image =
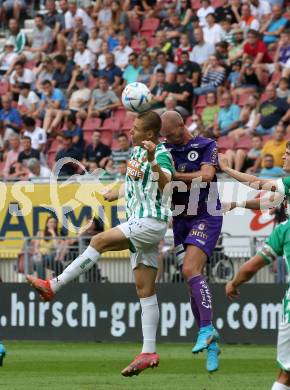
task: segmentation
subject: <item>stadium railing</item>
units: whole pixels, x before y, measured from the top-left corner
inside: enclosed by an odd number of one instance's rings
[[[44,238],[36,237],[23,237],[23,247],[19,250],[19,238],[8,238],[0,237],[3,244],[0,249],[0,281],[5,282],[25,282],[25,274],[32,274],[44,278],[50,278],[58,274],[87,247],[90,237],[70,237],[64,236],[55,238],[53,244],[51,237]],[[224,283],[232,278],[237,269],[256,252],[265,237],[254,238],[248,237],[234,237],[240,243],[233,246],[218,244],[206,268],[206,273],[211,283]],[[130,255],[128,251],[107,252],[103,255],[98,263],[88,272],[80,276],[76,282],[105,283],[134,283],[130,262]],[[160,254],[159,262],[160,268],[157,278],[160,283],[182,283],[183,279],[172,248]],[[280,266],[275,267],[265,267],[252,282],[263,283],[285,282],[285,275],[279,276],[277,281],[277,270],[279,275]]]

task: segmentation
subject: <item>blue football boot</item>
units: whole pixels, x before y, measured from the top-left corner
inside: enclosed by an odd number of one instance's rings
[[[198,333],[198,337],[195,345],[192,350],[192,353],[197,353],[203,351],[203,350],[208,348],[208,347],[212,342],[220,340],[219,339],[219,335],[215,328],[214,329],[213,325],[208,325],[208,326],[200,328],[199,332]]]
[[[208,372],[211,373],[217,371],[219,368],[219,355],[221,352],[217,343],[217,342],[214,341],[208,346],[207,351],[207,356],[206,367]]]
[[[0,367],[3,366],[3,361],[6,354],[6,350],[3,344],[0,344]]]

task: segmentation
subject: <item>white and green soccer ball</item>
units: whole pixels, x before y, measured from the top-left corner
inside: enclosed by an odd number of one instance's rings
[[[122,93],[122,102],[126,110],[138,113],[142,113],[147,111],[151,108],[152,102],[152,95],[149,89],[145,84],[139,82],[135,82],[127,85],[124,89]]]

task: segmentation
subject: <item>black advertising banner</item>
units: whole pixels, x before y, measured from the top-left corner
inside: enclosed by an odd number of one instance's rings
[[[53,302],[41,302],[34,291],[27,284],[0,284],[0,339],[60,340],[101,341],[141,341],[140,304],[133,284],[94,284],[84,283],[67,285],[56,297]],[[279,321],[281,310],[281,301],[286,289],[286,285],[264,284],[250,284],[241,287],[241,297],[235,301],[228,300],[225,296],[223,285],[212,285],[212,289],[214,305],[214,322],[221,335],[222,343],[239,343],[272,344],[276,342]],[[158,333],[158,341],[169,342],[193,341],[196,332],[185,285],[179,284],[160,284],[157,291],[160,310],[160,321]]]

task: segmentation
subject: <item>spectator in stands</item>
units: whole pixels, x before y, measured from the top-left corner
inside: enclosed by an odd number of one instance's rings
[[[85,10],[77,6],[77,1],[75,0],[69,0],[68,5],[68,9],[64,16],[65,18],[65,33],[68,34],[74,30],[75,26],[75,19],[79,16],[82,20],[86,30],[89,34],[90,29],[94,27],[94,23]]]
[[[259,114],[260,98],[258,94],[253,94],[248,97],[247,102],[242,109],[240,115],[240,119],[239,128],[230,132],[229,136],[235,141],[237,145],[240,138],[245,135],[249,135],[253,133],[255,129],[255,124],[257,123],[257,119]]]
[[[217,103],[217,97],[215,93],[213,92],[208,92],[206,95],[206,105],[203,110],[201,115],[202,123],[207,131],[208,131],[212,130],[213,126],[214,123],[217,118],[220,108],[218,104]]]
[[[41,165],[39,160],[35,158],[32,158],[27,161],[27,167],[29,172],[28,175],[28,179],[33,182],[36,183],[47,182],[51,175],[51,171],[48,167],[44,166]]]
[[[204,40],[207,43],[214,45],[219,42],[222,41],[223,35],[223,30],[220,24],[216,23],[216,18],[214,13],[209,13],[206,17],[206,24],[203,28]]]
[[[182,26],[188,27],[190,24],[194,15],[194,13],[192,9],[190,0],[181,0],[179,6],[179,17]]]
[[[261,72],[257,72],[257,70],[253,66],[252,60],[250,57],[245,59],[240,71],[237,83],[236,88],[233,89],[232,93],[234,97],[238,97],[241,96],[246,93],[254,93],[260,90],[261,84],[259,77],[261,77]]]
[[[31,61],[32,60],[41,60],[44,53],[48,53],[52,51],[53,36],[51,28],[45,25],[44,18],[43,14],[38,14],[35,18],[35,26],[33,30],[32,39],[29,46],[26,46],[20,57],[25,60]]]
[[[120,1],[113,1],[111,5],[111,13],[112,11],[111,17],[111,21],[110,25],[114,30],[116,33],[120,33],[120,32],[124,33],[128,40],[132,39],[131,38],[131,32],[129,23],[129,19],[127,15],[123,10],[122,5]]]
[[[0,78],[2,79],[8,76],[12,69],[15,62],[18,57],[17,53],[15,53],[14,48],[15,48],[13,40],[7,40],[5,43],[3,52],[0,55]]]
[[[47,140],[47,136],[45,130],[37,126],[36,125],[36,121],[32,117],[26,116],[28,117],[24,117],[23,122],[24,131],[23,135],[28,137],[31,138],[31,142],[32,148],[37,150],[41,152],[42,150],[43,152],[46,145]]]
[[[107,60],[106,57],[109,52],[109,49],[108,42],[104,40],[102,43],[101,48],[101,52],[98,57],[97,62],[98,66],[98,70],[101,71],[106,68],[107,64]]]
[[[22,121],[19,110],[15,108],[12,107],[12,101],[9,95],[7,94],[8,95],[3,95],[1,98],[2,108],[0,111],[0,121],[2,121],[4,125],[5,129],[5,134],[4,138],[5,140],[9,138],[11,134],[18,133],[19,133],[22,126]]]
[[[250,0],[251,12],[252,15],[259,20],[263,22],[266,22],[271,16],[271,6],[269,2],[264,0]]]
[[[32,148],[32,141],[30,137],[28,136],[23,136],[22,140],[21,141],[22,150],[19,154],[18,157],[17,162],[15,165],[15,177],[21,178],[25,178],[28,176],[27,161],[32,158],[34,158],[38,160],[40,160],[40,151]]]
[[[193,87],[197,87],[199,84],[199,82],[201,74],[201,68],[199,64],[195,62],[190,61],[189,58],[189,52],[185,51],[184,50],[181,54],[180,59],[180,65],[185,71],[187,75],[187,81],[192,84]]]
[[[198,9],[197,14],[200,23],[199,23],[202,27],[206,26],[206,16],[215,12],[214,8],[210,5],[210,1],[208,0],[202,0],[201,3],[201,7]]]
[[[164,108],[164,103],[166,98],[168,94],[167,87],[168,89],[168,85],[166,82],[166,78],[164,69],[161,68],[157,70],[156,75],[156,82],[154,86],[151,90],[151,92],[153,96],[153,102],[152,109],[159,109]]]
[[[127,161],[121,161],[117,164],[116,169],[116,173],[115,180],[119,182],[124,182],[126,177],[127,167]]]
[[[24,67],[24,63],[20,61],[19,61],[14,64],[13,69],[14,69],[11,74],[9,80],[10,86],[10,90],[13,94],[14,100],[18,101],[17,100],[18,96],[20,92],[20,85],[21,83],[25,83],[30,84],[30,88],[33,90],[35,87],[35,82],[36,80],[35,75],[31,70]]]
[[[220,66],[217,58],[215,55],[211,55],[208,62],[203,68],[201,82],[201,86],[193,89],[193,91],[195,96],[205,95],[207,92],[214,92],[218,91],[218,87],[219,87],[224,83],[225,77],[225,69],[221,66]]]
[[[258,117],[256,122],[254,126],[256,133],[262,135],[268,135],[273,133],[277,124],[281,121],[285,124],[288,120],[289,116],[288,109],[289,111],[289,105],[284,99],[278,98],[275,86],[273,84],[269,84],[266,88],[266,92],[268,95],[268,99],[261,104]]]
[[[262,160],[263,164],[263,167],[260,172],[259,175],[260,178],[268,179],[273,178],[280,178],[284,176],[285,176],[285,172],[283,170],[280,166],[275,166],[274,163],[274,159],[272,155],[273,154],[267,154],[265,155],[264,155]]]
[[[264,43],[268,45],[271,44],[278,42],[280,35],[285,28],[287,21],[283,16],[282,18],[282,7],[279,5],[274,5],[272,8],[272,17],[267,20],[265,24],[262,27],[260,31],[263,35],[263,39]]]
[[[234,40],[234,45],[229,49],[228,54],[228,64],[231,64],[238,60],[242,60],[244,52],[244,35],[242,30],[238,28],[239,29],[235,29],[232,31]]]
[[[82,157],[82,156],[73,144],[73,140],[71,136],[65,136],[64,134],[62,135],[63,141],[63,148],[57,152],[55,159],[55,163],[56,163],[60,160],[65,158],[74,160],[81,161]],[[78,165],[72,161],[70,162],[62,163],[62,164],[59,171],[59,176],[62,177],[69,177],[76,173],[78,169]]]
[[[190,54],[190,60],[199,64],[200,65],[205,64],[207,60],[208,62],[209,57],[215,53],[215,49],[214,45],[213,45],[204,41],[203,30],[200,28],[198,28],[194,30],[194,37],[196,44]]]
[[[12,12],[13,13],[13,17],[18,23],[21,15],[21,13],[27,6],[27,1],[25,0],[6,0],[1,4],[0,15],[0,20],[4,20],[6,19],[6,15]]]
[[[110,86],[112,90],[118,90],[118,88],[120,88],[122,80],[122,71],[115,63],[115,58],[113,53],[109,53],[105,55],[105,58],[106,64],[105,68],[99,71],[99,76],[102,77],[102,76],[106,77]]]
[[[287,78],[284,78],[282,77],[279,82],[276,90],[277,92],[277,97],[280,98],[288,99],[289,95],[290,97],[289,83]]]
[[[86,45],[89,38],[89,35],[85,29],[84,24],[83,26],[83,21],[81,17],[75,17],[75,26],[72,32],[69,33],[67,39],[68,37],[68,40],[74,49],[77,50],[78,48],[78,41],[80,40]]]
[[[288,30],[283,30],[280,36],[274,58],[274,63],[273,67],[269,69],[269,63],[267,70],[271,73],[282,70],[285,68],[290,57],[290,31]]]
[[[89,73],[91,69],[93,69],[95,65],[95,59],[90,51],[86,47],[85,43],[82,39],[78,39],[77,42],[76,47],[76,51],[74,57],[74,61],[76,66],[84,73]]]
[[[220,110],[218,114],[217,118],[214,124],[214,128],[213,133],[215,137],[228,135],[231,131],[237,128],[239,124],[240,112],[240,107],[232,102],[232,98],[230,92],[224,92],[221,99]]]
[[[20,92],[18,102],[18,108],[21,115],[26,115],[35,118],[37,117],[37,112],[39,107],[40,99],[38,95],[33,91],[30,88],[30,84],[28,83],[21,83],[20,82],[19,87]]]
[[[231,23],[232,24],[234,23],[238,23],[240,19],[240,12],[239,14],[240,3],[239,1],[225,0],[221,0],[219,1],[219,5],[215,10],[215,14],[217,18],[217,22],[220,22],[226,19],[228,19]]]
[[[150,87],[152,82],[153,82],[152,77],[154,70],[151,64],[151,60],[149,55],[147,54],[143,54],[141,60],[141,65],[139,74],[138,78],[138,82],[141,82]]]
[[[138,62],[138,55],[134,52],[129,55],[129,64],[124,70],[123,74],[123,78],[127,84],[137,81],[141,70],[141,67]]]
[[[98,167],[99,167],[103,168],[105,162],[105,158],[110,156],[111,154],[111,149],[105,144],[101,142],[101,132],[99,131],[95,131],[92,136],[92,141],[87,146],[85,150],[84,156],[83,163],[89,171],[93,171]]]
[[[180,38],[181,34],[185,31],[185,27],[181,25],[181,22],[177,13],[174,13],[169,19],[168,26],[167,24],[166,31],[166,39],[170,41],[175,51],[178,47],[180,42]]]
[[[43,93],[42,83],[47,80],[48,80],[52,82],[53,78],[54,69],[53,62],[52,58],[48,56],[45,56],[41,62],[39,64],[34,70],[34,71],[36,78],[36,89],[39,94]]]
[[[23,31],[20,29],[19,24],[17,20],[13,18],[11,18],[8,23],[9,32],[8,35],[7,39],[15,41],[14,42],[14,49],[15,53],[20,54],[24,49],[26,42],[26,37]]]
[[[158,52],[162,52],[166,54],[168,58],[172,58],[173,56],[173,46],[169,39],[168,41],[166,34],[166,31],[162,30],[158,30],[156,33],[156,42],[155,49],[159,50],[158,51]]]
[[[252,173],[256,172],[258,168],[262,149],[263,141],[261,136],[255,135],[252,138],[252,148],[248,151],[243,148],[239,148],[239,144],[236,144],[236,148],[233,150],[230,149],[226,151],[226,155],[228,159],[229,163],[231,167],[238,171],[247,171]]]
[[[49,27],[52,31],[53,41],[56,42],[58,34],[60,33],[62,27],[64,27],[62,24],[62,19],[56,8],[56,4],[55,0],[46,0],[46,11],[47,11],[44,15],[44,21],[45,25]]]
[[[99,32],[97,28],[93,27],[90,32],[90,36],[87,42],[87,48],[90,50],[93,55],[97,55],[99,54],[101,50],[102,40],[99,36]]]
[[[268,154],[271,153],[274,161],[274,166],[277,166],[282,167],[283,165],[283,160],[282,158],[285,152],[286,144],[287,144],[285,127],[282,125],[277,125],[274,132],[272,136],[264,145],[262,151],[262,157],[263,157]]]
[[[222,37],[221,41],[229,43],[228,44],[228,45],[233,46],[234,44],[234,38],[232,26],[231,21],[229,18],[226,18],[221,21],[222,33]]]
[[[192,47],[189,40],[189,36],[188,33],[182,33],[180,36],[180,42],[179,46],[175,52],[175,56],[174,61],[178,66],[182,66],[182,62],[181,57],[182,53],[184,52],[188,53],[188,60],[189,58],[189,54],[192,50]]]
[[[245,44],[244,43],[243,52],[244,52],[243,56],[244,58],[248,57],[252,57],[253,59],[253,66],[260,65],[258,64],[265,63],[271,63],[273,62],[270,56],[269,56],[267,47],[263,41],[259,38],[259,34],[256,30],[250,29],[247,34],[247,40]]]
[[[156,74],[157,70],[160,69],[164,69],[166,77],[166,82],[169,83],[173,83],[175,79],[175,75],[177,70],[176,66],[171,62],[167,61],[166,54],[162,52],[161,51],[158,55],[157,59],[158,61],[158,65],[156,65],[154,69],[154,73]]]
[[[83,155],[84,145],[84,141],[83,130],[77,123],[76,115],[71,113],[67,118],[66,125],[65,129],[63,133],[65,137],[71,137],[72,139],[72,143],[73,145],[80,155]]]
[[[258,20],[251,14],[251,9],[249,4],[248,3],[244,3],[241,8],[241,20],[239,24],[240,28],[242,29],[244,33],[246,33],[250,30],[254,30],[259,31],[260,24]]]
[[[18,157],[21,150],[20,139],[19,135],[17,134],[11,134],[8,140],[9,150],[6,155],[5,161],[3,169],[3,177],[6,179],[13,179],[17,178],[17,174],[15,173],[15,169],[18,161]]]
[[[121,103],[120,100],[115,93],[111,90],[109,88],[108,82],[106,77],[100,77],[99,82],[99,88],[93,91],[91,100],[89,106],[88,113],[88,117],[100,117],[101,119],[105,119],[109,117],[111,113],[111,111],[118,107]]]
[[[114,49],[115,61],[116,65],[123,70],[128,64],[129,56],[133,51],[133,50],[128,44],[128,40],[125,34],[124,33],[120,33],[118,37],[119,41],[119,45]]]
[[[54,57],[53,62],[54,71],[52,77],[52,82],[53,86],[59,89],[61,89],[64,94],[66,94],[65,90],[66,91],[71,89],[71,83],[73,72],[73,66],[67,62],[67,58],[64,54],[59,54]]]
[[[61,109],[63,110],[66,106],[66,101],[64,96],[61,90],[53,87],[52,82],[48,80],[42,81],[43,92],[41,96],[40,108],[39,109],[39,116],[41,119],[44,118],[43,127],[48,134],[53,130],[51,127],[53,119],[56,115],[56,110]]]
[[[119,145],[119,149],[112,150],[112,156],[111,154],[112,159],[112,163],[114,168],[118,165],[119,162],[124,161],[128,161],[130,157],[132,150],[128,137],[125,133],[122,133],[118,135],[117,140]]]
[[[192,85],[186,81],[187,76],[185,71],[183,68],[179,68],[177,75],[177,79],[175,83],[168,85],[167,90],[169,92],[169,96],[175,97],[177,103],[176,110],[185,118],[191,113],[192,109],[192,99],[193,101]]]

